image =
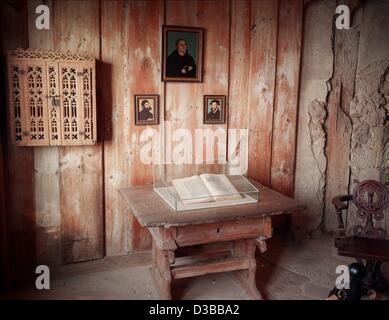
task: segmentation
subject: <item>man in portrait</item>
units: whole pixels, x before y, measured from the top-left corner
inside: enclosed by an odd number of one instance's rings
[[[185,39],[180,38],[176,42],[176,49],[169,55],[167,59],[166,70],[166,75],[170,77],[196,77],[196,64],[193,57],[189,56],[187,43]]]
[[[141,121],[153,120],[154,116],[152,112],[151,113],[152,107],[150,104],[149,100],[146,99],[141,102],[141,104],[142,110],[138,112],[138,120]]]
[[[208,113],[207,118],[209,120],[221,120],[220,101],[215,99],[210,102],[210,105],[211,109]]]

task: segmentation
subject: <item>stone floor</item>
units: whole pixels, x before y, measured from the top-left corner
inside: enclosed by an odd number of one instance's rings
[[[347,265],[353,260],[337,256],[333,243],[333,239],[326,235],[316,239],[296,240],[292,243],[286,241],[282,238],[273,238],[268,245],[268,252],[257,258],[258,269],[257,276],[257,285],[265,299],[286,299],[290,300],[305,299],[325,299],[330,291],[334,286],[336,277],[335,268],[341,264]],[[10,299],[158,299],[158,295],[153,285],[150,274],[150,265],[151,259],[150,252],[141,252],[126,256],[119,256],[83,263],[67,265],[51,272],[51,290],[38,290],[24,287],[9,292],[1,298]],[[174,282],[174,298],[179,299],[212,299],[216,300],[231,299],[250,299],[247,295],[228,273],[211,275],[178,281]],[[389,265],[383,265],[383,274],[389,279]],[[377,299],[385,299],[388,297],[380,295]]]

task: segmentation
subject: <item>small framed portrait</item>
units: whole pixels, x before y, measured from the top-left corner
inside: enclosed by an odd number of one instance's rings
[[[140,95],[135,95],[135,125],[154,125],[159,124],[159,95],[150,95],[142,94]]]
[[[162,63],[162,81],[197,82],[202,82],[203,60],[203,45],[204,29],[200,28],[171,26],[163,26]]]
[[[226,110],[226,96],[222,95],[205,95],[204,98],[204,124],[224,124],[225,122]]]

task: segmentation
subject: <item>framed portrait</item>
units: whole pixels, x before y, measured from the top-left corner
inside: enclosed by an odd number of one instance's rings
[[[139,95],[135,95],[135,125],[154,125],[159,124],[159,95],[151,95],[141,94]]]
[[[226,111],[226,96],[222,95],[205,95],[204,98],[204,124],[223,124],[225,123]]]
[[[171,26],[163,26],[162,63],[162,81],[191,82],[202,82],[203,62],[203,45],[204,29],[200,28]]]

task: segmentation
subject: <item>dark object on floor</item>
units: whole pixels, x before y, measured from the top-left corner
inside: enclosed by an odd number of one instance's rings
[[[360,300],[363,294],[365,294],[364,290],[363,289],[363,281],[367,275],[367,271],[364,265],[359,263],[353,263],[349,265],[350,281],[350,288],[348,294],[348,300]]]
[[[385,239],[386,233],[384,229],[375,226],[375,221],[381,221],[384,217],[384,210],[387,208],[389,200],[389,194],[387,186],[371,179],[362,182],[353,181],[357,183],[353,195],[343,195],[334,198],[332,202],[334,204],[338,218],[340,236],[335,241],[335,245],[338,250],[338,254],[342,256],[354,257],[357,261],[366,267],[367,274],[363,281],[363,289],[367,291],[372,289],[381,292],[385,290],[387,286],[386,280],[381,276],[380,269],[382,262],[389,262],[389,241]],[[364,225],[356,225],[349,229],[347,225],[347,215],[349,210],[346,211],[346,225],[344,224],[342,214],[348,207],[348,201],[356,205],[358,217],[365,220]],[[346,236],[347,230],[351,230],[352,236]]]
[[[367,274],[367,271],[364,265],[359,263],[353,263],[348,266],[349,270],[350,278],[350,285],[349,289],[339,289],[336,287],[330,292],[328,297],[334,297],[330,299],[341,300],[361,300],[363,294],[364,295],[368,293],[363,289],[363,281]]]

